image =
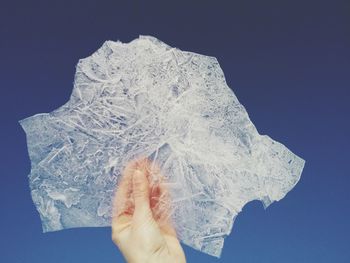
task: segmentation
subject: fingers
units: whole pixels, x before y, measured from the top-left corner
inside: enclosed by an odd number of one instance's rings
[[[124,214],[131,215],[133,214],[133,206],[134,208],[133,200],[131,196],[132,188],[132,180],[133,172],[135,168],[135,162],[132,162],[128,163],[123,172],[114,196],[113,209],[113,217],[119,217],[119,216]]]
[[[141,215],[142,213],[143,217],[145,214],[150,215],[151,213],[150,202],[149,183],[148,179],[144,170],[136,169],[133,175],[133,194],[135,209],[135,216],[137,216],[137,214]]]
[[[175,237],[177,237],[177,235],[171,218],[173,210],[172,211],[171,200],[170,195],[167,187],[162,183],[160,183],[156,188],[156,190],[154,191],[156,199],[156,203],[154,209],[155,213],[155,217],[163,233]]]
[[[134,172],[138,169],[146,172],[146,175],[149,176],[149,162],[147,158],[142,157],[129,162],[122,171],[121,175],[116,191],[114,195],[113,206],[113,218],[118,218],[124,215],[130,216],[128,215],[133,215],[135,206],[134,204],[133,191],[133,178]]]
[[[176,232],[171,221],[171,216],[172,212],[170,196],[169,192],[164,183],[164,178],[158,165],[147,158],[139,158],[128,163],[123,171],[114,199],[113,216],[114,220],[121,222],[127,222],[136,217],[141,220],[147,218],[156,221],[159,225],[164,233],[174,236],[176,236]]]

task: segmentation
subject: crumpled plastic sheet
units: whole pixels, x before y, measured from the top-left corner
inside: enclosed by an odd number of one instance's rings
[[[19,121],[26,133],[31,166],[29,178],[32,198],[40,215],[44,232],[77,227],[97,227],[110,226],[111,220],[113,195],[121,173],[126,163],[142,155],[159,165],[171,194],[172,206],[172,218],[179,238],[183,243],[210,255],[220,257],[225,237],[231,232],[234,220],[245,204],[253,200],[261,200],[265,208],[275,201],[279,201],[297,184],[304,166],[304,160],[294,154],[282,144],[265,135],[260,135],[251,121],[246,111],[226,83],[224,74],[216,58],[173,48],[152,36],[140,36],[129,43],[107,41],[92,55],[79,61],[76,68],[73,92],[68,102],[52,112],[38,114]]]

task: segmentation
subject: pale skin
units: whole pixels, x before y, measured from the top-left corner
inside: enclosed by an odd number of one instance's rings
[[[124,170],[115,195],[114,204],[114,209],[112,223],[112,239],[119,249],[128,263],[186,263],[184,252],[181,246],[170,218],[170,202],[169,193],[165,186],[158,182],[163,182],[163,178],[158,167],[153,164],[146,158],[140,158],[132,162],[128,163]],[[157,183],[150,183],[151,178],[157,178]]]

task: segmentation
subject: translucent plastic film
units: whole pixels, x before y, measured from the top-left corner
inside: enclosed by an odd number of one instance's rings
[[[158,164],[171,194],[172,216],[178,236],[183,243],[211,255],[220,256],[225,236],[231,232],[234,220],[245,204],[253,200],[261,200],[265,207],[282,198],[297,184],[304,166],[304,160],[294,154],[283,145],[257,132],[246,111],[226,83],[224,75],[216,58],[185,51],[173,48],[151,36],[141,36],[129,43],[107,41],[91,56],[78,61],[72,95],[66,104],[49,113],[38,114],[20,121],[26,133],[29,154],[31,161],[30,185],[32,197],[41,218],[44,232],[60,230],[65,228],[110,226],[113,194],[125,164],[141,155]]]

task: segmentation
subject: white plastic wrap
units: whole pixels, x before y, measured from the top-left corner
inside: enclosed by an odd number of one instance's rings
[[[26,133],[29,153],[31,161],[30,186],[33,200],[40,214],[44,232],[60,230],[65,228],[110,226],[112,212],[111,201],[121,172],[126,163],[141,154],[158,163],[167,180],[172,199],[173,212],[172,217],[179,237],[183,243],[214,256],[220,256],[225,236],[231,232],[234,220],[245,204],[253,200],[261,200],[266,207],[274,201],[282,199],[298,182],[305,162],[281,144],[264,135],[259,135],[246,111],[226,83],[224,75],[216,58],[179,50],[171,47],[151,36],[141,36],[129,43],[107,41],[92,56],[79,60],[76,70],[73,93],[66,104],[50,113],[38,114],[20,121]]]

